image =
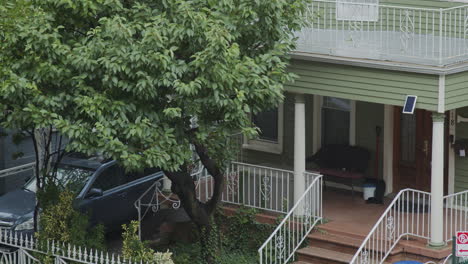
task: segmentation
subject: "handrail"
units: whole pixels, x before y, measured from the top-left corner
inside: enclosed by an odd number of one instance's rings
[[[0,178],[3,177],[5,177],[14,174],[20,173],[25,171],[34,170],[35,170],[35,162],[32,162],[30,163],[14,167],[8,168],[9,169],[0,170]]]
[[[322,220],[322,175],[305,172],[303,176],[316,176],[306,190],[292,208],[273,232],[258,250],[260,264],[267,263],[287,263],[294,255],[296,251],[316,224]],[[296,236],[294,232],[300,232]]]
[[[339,2],[344,3],[348,5],[372,6],[386,7],[389,8],[405,9],[427,11],[448,11],[461,8],[465,8],[468,7],[468,5],[464,5],[446,8],[430,8],[418,7],[414,7],[410,5],[402,5],[400,6],[392,5],[385,4],[363,3],[343,2]],[[312,2],[334,3],[340,3],[337,1],[323,0],[313,0]]]
[[[447,242],[452,240],[452,236],[455,235],[455,232],[465,230],[468,228],[468,217],[467,213],[468,203],[468,190],[457,193],[451,194],[444,196],[444,202],[445,206],[444,215],[444,230],[445,236],[444,240]]]
[[[290,173],[294,173],[293,171],[289,170],[282,169],[271,167],[257,165],[248,163],[238,162],[231,162],[231,164],[235,164],[245,166],[250,166],[258,168],[273,170],[283,172]]]
[[[423,202],[422,210],[429,208],[431,195],[430,193],[407,188],[400,191],[381,216],[364,240],[350,262],[351,263],[382,263],[391,252],[401,238],[406,235],[411,235],[424,238],[429,238],[429,229],[430,223],[425,221],[430,221],[431,218],[417,215],[417,223],[416,232],[414,229],[414,213],[421,210],[419,202]],[[412,216],[400,214],[400,209],[408,210],[411,206]],[[405,217],[407,221],[411,218],[412,222],[411,228],[404,224]],[[418,206],[416,211],[414,202],[415,194],[417,194]],[[422,220],[422,229],[419,225],[420,220]],[[412,204],[409,203],[409,198],[413,199]],[[402,202],[401,198],[407,198]],[[426,204],[426,198],[429,199]],[[396,215],[398,219],[394,219]],[[413,195],[410,198],[410,193]],[[403,206],[403,208],[398,207]],[[406,209],[404,207],[406,205]]]

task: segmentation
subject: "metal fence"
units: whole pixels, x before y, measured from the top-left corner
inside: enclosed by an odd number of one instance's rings
[[[63,264],[134,264],[141,264],[141,262],[134,262],[131,260],[124,260],[122,256],[108,253],[107,252],[75,246],[67,243],[52,241],[41,242],[31,236],[24,235],[7,229],[0,228],[0,245],[2,249],[0,253],[0,264],[33,264],[46,262],[45,259],[51,261],[46,263]]]
[[[350,263],[381,263],[386,259],[393,249],[398,243],[403,236],[411,236],[429,239],[430,233],[430,209],[431,197],[430,193],[409,189],[403,189],[398,194],[371,230],[356,253],[353,257]]]
[[[463,231],[468,230],[468,191],[461,192],[445,196],[444,199],[445,208],[444,217],[444,238],[446,242],[450,242],[457,231]]]
[[[445,9],[419,8],[408,6],[402,6],[382,5],[370,3],[343,1],[313,0],[308,7],[304,15],[308,23],[297,35],[299,37],[297,51],[347,57],[375,59],[431,65],[446,65],[468,60],[468,5]]]
[[[284,264],[293,259],[296,251],[317,223],[322,222],[322,176],[318,174],[305,173],[304,177],[311,179],[307,189],[271,235],[258,250],[260,264],[268,263],[269,264]]]

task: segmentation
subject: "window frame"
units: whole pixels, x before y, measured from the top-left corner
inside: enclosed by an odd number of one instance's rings
[[[247,149],[277,154],[281,154],[283,151],[284,121],[284,104],[280,103],[278,106],[278,137],[277,141],[264,140],[259,138],[255,139],[248,139],[244,136],[242,148]]]

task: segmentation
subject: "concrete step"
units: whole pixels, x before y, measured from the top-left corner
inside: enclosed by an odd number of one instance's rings
[[[329,233],[327,232],[313,232],[308,235],[309,243],[310,246],[323,248],[349,254],[354,255],[364,240],[364,238],[358,235],[350,234],[352,233],[343,234],[343,232],[336,233],[334,232]],[[396,246],[389,255],[397,254],[402,252],[402,246]]]
[[[349,263],[354,255],[318,247],[313,247],[309,246],[301,249],[297,251],[298,256],[298,260],[306,263],[321,264],[330,264],[345,263]]]
[[[360,246],[363,240],[364,239],[353,237],[340,235],[338,234],[327,233],[317,232],[313,232],[308,235],[309,245],[312,247],[317,247],[349,254],[354,254]]]

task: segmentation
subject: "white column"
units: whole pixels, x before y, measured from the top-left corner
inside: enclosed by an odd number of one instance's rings
[[[394,110],[393,106],[389,105],[384,105],[384,120],[383,143],[383,177],[386,183],[386,194],[392,192],[393,184],[393,152],[394,144],[393,146],[394,128],[394,116],[393,112]]]
[[[295,100],[294,143],[294,203],[296,203],[303,194],[305,190],[305,176],[304,178],[306,153],[305,145],[305,102],[303,94],[297,94]]]
[[[431,224],[430,228],[431,234],[429,245],[435,247],[445,246],[443,235],[443,207],[444,173],[444,114],[438,113],[433,113],[432,117],[433,121],[432,150],[432,155],[431,186]]]
[[[454,142],[449,142],[448,146],[449,150],[448,157],[448,193],[451,194],[455,193],[455,187],[454,189],[455,181],[455,150],[453,145],[451,144]],[[456,138],[456,110],[451,110],[450,112],[449,125],[449,135],[452,136],[451,140]]]

